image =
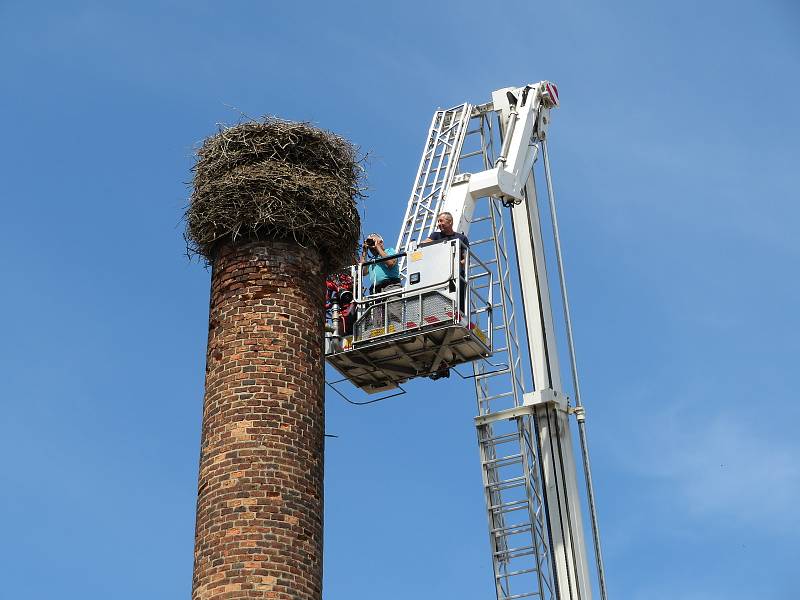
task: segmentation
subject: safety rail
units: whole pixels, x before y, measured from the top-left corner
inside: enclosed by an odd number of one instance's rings
[[[397,336],[434,328],[459,325],[467,329],[491,352],[495,327],[493,322],[494,292],[495,287],[492,270],[459,239],[445,241],[436,241],[420,246],[421,250],[432,244],[447,243],[451,245],[449,270],[441,273],[441,277],[428,285],[411,287],[401,280],[401,288],[367,294],[366,280],[370,266],[394,259],[399,260],[414,252],[402,252],[353,265],[350,269],[353,281],[355,319],[352,324],[352,332],[334,332],[332,337],[340,338],[340,343],[328,345],[327,354],[347,349],[390,336]],[[463,267],[459,266],[462,254],[464,258]]]

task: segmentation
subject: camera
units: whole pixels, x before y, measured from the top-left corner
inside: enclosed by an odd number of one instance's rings
[[[365,241],[366,246],[373,247],[374,247],[376,243],[374,239],[370,238],[367,238]]]

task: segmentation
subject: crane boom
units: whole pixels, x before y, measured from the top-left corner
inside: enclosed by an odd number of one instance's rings
[[[539,459],[542,471],[544,503],[547,508],[550,542],[556,589],[559,599],[590,599],[592,595],[577,478],[577,472],[569,420],[571,408],[562,384],[536,188],[532,167],[545,140],[550,118],[550,109],[558,105],[558,92],[555,84],[546,81],[518,88],[503,88],[492,93],[492,109],[499,114],[503,138],[501,151],[491,168],[476,172],[455,174],[441,204],[442,210],[452,213],[456,230],[467,233],[470,228],[476,201],[486,197],[498,198],[511,209],[515,249],[530,366],[536,390],[523,394],[523,406],[515,412],[522,415],[531,410],[539,444]],[[602,596],[606,594],[597,543],[596,548]],[[494,422],[497,415],[487,415],[476,420],[479,426]],[[547,184],[550,192],[549,164],[546,164]]]
[[[334,330],[325,352],[329,362],[356,386],[372,394],[394,389],[413,377],[439,377],[442,369],[472,363],[478,412],[475,419],[497,600],[512,600],[531,597],[553,600],[591,600],[593,594],[570,417],[574,415],[578,424],[595,554],[596,574],[601,600],[606,600],[606,592],[577,371],[559,241],[546,139],[551,109],[560,104],[556,85],[546,81],[492,92],[492,101],[481,105],[464,104],[434,113],[397,243],[403,289],[368,296],[361,281],[364,269],[353,266],[355,323],[351,333]],[[563,385],[548,273],[548,264],[534,167],[538,162],[544,171],[560,284],[560,298],[571,365],[573,404]],[[421,244],[432,232],[441,211],[452,213],[454,230],[471,235],[468,250],[457,240],[433,246]]]

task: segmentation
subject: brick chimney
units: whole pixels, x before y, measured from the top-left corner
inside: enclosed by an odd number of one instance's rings
[[[245,126],[245,164],[241,156],[228,167],[220,167],[218,157],[235,155],[236,145],[219,152],[220,135],[236,141],[236,127],[222,132],[205,143],[195,170],[195,190],[187,216],[187,236],[194,250],[206,257],[212,266],[209,329],[196,524],[192,600],[250,599],[322,600],[324,420],[324,274],[350,259],[360,226],[352,195],[342,188],[332,191],[328,174],[341,164],[313,164],[320,173],[320,189],[308,191],[309,163],[297,164],[304,148],[298,147],[298,131],[316,143],[331,143],[337,151],[352,149],[341,139],[306,125],[272,120]],[[341,200],[347,208],[337,235],[331,236],[330,204]],[[287,128],[295,136],[274,145],[266,163],[257,144],[285,135]],[[305,211],[325,227],[326,236],[311,220],[301,232],[292,229]],[[213,214],[231,218],[228,230],[213,230],[221,220]],[[295,166],[306,186],[298,186],[292,175]],[[286,152],[284,160],[276,160],[275,146]],[[322,155],[332,156],[329,147]]]

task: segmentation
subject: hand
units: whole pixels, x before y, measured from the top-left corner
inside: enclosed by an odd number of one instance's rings
[[[382,240],[376,240],[376,247],[381,254],[385,254],[384,241]]]

